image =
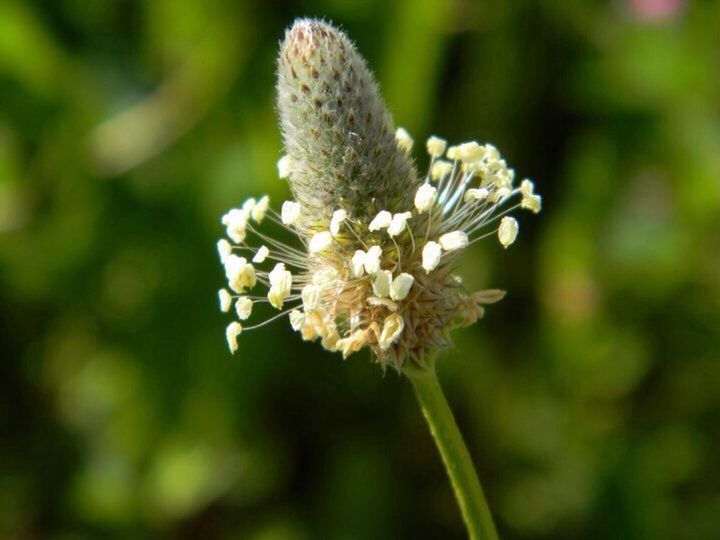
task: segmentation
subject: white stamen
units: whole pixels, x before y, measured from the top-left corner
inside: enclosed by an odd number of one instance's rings
[[[268,208],[269,204],[269,198],[266,194],[256,203],[252,209],[251,213],[252,217],[255,222],[260,223],[263,219]]]
[[[256,283],[256,276],[254,268],[244,257],[239,257],[235,255],[231,254],[224,260],[226,277],[229,285],[231,289],[238,293],[243,293],[245,289],[253,287]]]
[[[466,247],[468,245],[469,241],[468,237],[466,233],[458,230],[447,233],[441,236],[438,241],[439,243],[445,251],[452,251]]]
[[[399,235],[405,229],[407,220],[412,216],[412,212],[406,212],[402,213],[398,213],[394,214],[390,223],[387,229],[388,235],[392,237]]]
[[[221,262],[225,260],[226,257],[232,253],[232,247],[230,243],[225,239],[220,239],[217,243],[217,248],[218,252]]]
[[[294,201],[285,201],[281,208],[281,220],[283,224],[287,225],[291,225],[295,224],[300,216],[301,209],[301,205]]]
[[[386,318],[379,338],[378,339],[378,344],[381,350],[385,351],[395,342],[402,332],[404,328],[404,319],[398,314],[391,314]]]
[[[253,303],[251,299],[244,296],[238,298],[235,304],[236,313],[237,313],[239,320],[245,320],[249,318],[252,311]]]
[[[437,160],[432,166],[430,175],[432,179],[436,180],[440,179],[444,177],[452,172],[453,165],[449,162],[444,160]]]
[[[226,227],[226,232],[227,236],[237,243],[243,242],[246,236],[247,218],[248,217],[247,213],[240,209],[232,209],[222,217],[222,222]]]
[[[297,310],[292,310],[289,314],[289,318],[291,326],[295,331],[299,331],[301,328],[305,320],[305,315],[301,311]]]
[[[465,192],[464,197],[464,202],[478,201],[482,201],[486,199],[489,195],[489,191],[485,188],[470,188]]]
[[[534,184],[528,179],[526,179],[521,182],[520,190],[522,195],[521,208],[528,209],[537,214],[541,208],[541,196],[534,194]]]
[[[322,290],[318,285],[309,284],[302,288],[301,294],[301,298],[303,303],[303,307],[306,312],[312,311],[318,307],[320,301],[320,297]]]
[[[435,136],[431,136],[427,141],[426,145],[427,149],[429,155],[435,158],[441,157],[445,151],[447,144],[445,140]]]
[[[232,303],[232,297],[227,290],[223,288],[218,291],[218,294],[220,306],[220,310],[223,312],[228,312]]]
[[[242,211],[246,216],[246,218],[250,216],[253,209],[257,203],[255,199],[253,198],[249,198],[244,201],[244,202],[241,209]]]
[[[367,297],[366,303],[371,306],[382,306],[386,307],[391,311],[397,311],[398,307],[396,303],[391,300],[387,298],[373,297]]]
[[[289,156],[285,155],[278,160],[277,165],[278,174],[279,178],[284,179],[288,178],[291,172],[291,160]]]
[[[437,197],[437,188],[427,183],[425,183],[418,188],[414,200],[414,204],[418,212],[422,213],[430,209],[434,203]]]
[[[476,141],[472,141],[459,145],[457,153],[458,157],[464,162],[468,163],[480,160],[485,156],[485,148],[477,143]]]
[[[353,277],[358,278],[362,276],[364,271],[364,267],[366,258],[366,253],[362,250],[356,250],[350,261],[350,272]]]
[[[242,332],[242,327],[240,323],[236,321],[233,321],[227,326],[226,331],[226,339],[230,350],[233,354],[237,351],[238,347],[237,339],[238,335]]]
[[[309,253],[318,253],[327,249],[332,243],[333,239],[332,234],[328,231],[322,231],[324,232],[319,232],[313,235],[308,245]]]
[[[429,273],[437,267],[441,259],[442,251],[441,245],[433,241],[428,241],[425,245],[422,252],[422,265],[427,274]]]
[[[513,217],[504,216],[501,221],[498,230],[498,239],[505,249],[514,242],[517,237],[519,229],[518,223]]]
[[[375,275],[375,279],[373,283],[373,290],[375,295],[382,298],[390,296],[390,291],[392,280],[392,273],[388,270],[379,270]]]
[[[365,270],[368,274],[372,275],[378,272],[380,268],[380,258],[382,255],[382,250],[379,246],[375,245],[370,247],[366,253],[364,262]]]
[[[414,282],[414,277],[407,273],[402,273],[394,279],[390,288],[390,296],[392,300],[400,301],[406,298]]]
[[[373,232],[381,229],[386,228],[390,225],[392,218],[392,214],[385,210],[381,210],[376,216],[370,223],[368,227],[369,231]]]
[[[267,257],[269,253],[269,249],[264,245],[262,245],[252,259],[253,264],[254,263],[260,263],[264,262]]]
[[[411,150],[414,142],[408,132],[404,128],[400,127],[396,130],[395,137],[396,141],[399,147],[405,151],[409,153]]]
[[[341,223],[347,218],[347,212],[342,209],[333,212],[329,228],[332,235],[334,236],[338,235]]]
[[[278,263],[268,275],[270,287],[267,297],[273,307],[280,310],[285,299],[289,296],[292,285],[292,276],[291,272],[287,271],[283,263]]]

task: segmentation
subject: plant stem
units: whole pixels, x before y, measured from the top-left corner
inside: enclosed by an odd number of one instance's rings
[[[434,359],[425,367],[405,367],[403,371],[411,381],[422,410],[440,453],[451,483],[471,540],[498,540],[498,536],[476,472],[466,446],[438,380],[435,370]]]

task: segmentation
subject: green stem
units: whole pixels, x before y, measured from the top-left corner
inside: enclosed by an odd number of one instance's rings
[[[432,433],[451,481],[469,536],[473,540],[498,540],[498,536],[476,472],[465,444],[445,397],[435,372],[434,361],[430,361],[427,367],[405,367],[403,371],[411,381],[426,420]]]

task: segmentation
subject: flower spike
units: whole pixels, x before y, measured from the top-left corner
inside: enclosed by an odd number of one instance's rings
[[[418,176],[412,157],[413,139],[405,129],[394,126],[367,65],[345,34],[325,22],[301,18],[286,33],[278,60],[278,109],[286,153],[278,163],[279,176],[287,179],[295,199],[283,202],[279,214],[271,208],[267,196],[248,200],[221,218],[227,237],[216,244],[229,286],[217,293],[221,311],[229,312],[234,304],[238,322],[255,318],[254,304],[267,302],[279,312],[251,327],[234,321],[226,330],[228,345],[234,353],[239,335],[287,315],[291,327],[305,340],[319,340],[323,347],[346,356],[368,347],[380,363],[401,369],[407,362],[422,364],[433,351],[450,345],[450,330],[473,323],[483,315],[486,306],[503,298],[504,290],[467,291],[457,273],[459,256],[477,240],[494,235],[506,249],[518,238],[518,220],[506,214],[517,208],[539,213],[542,201],[530,179],[513,186],[515,174],[495,146],[472,141],[449,146],[445,140],[433,135],[425,143],[430,162],[426,175]],[[293,241],[288,245],[264,230],[268,224],[284,228]]]

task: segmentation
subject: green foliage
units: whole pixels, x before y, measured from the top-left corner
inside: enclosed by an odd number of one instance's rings
[[[344,361],[300,340],[281,323],[242,336],[238,355],[227,353],[215,293],[224,281],[215,250],[220,214],[247,196],[268,192],[277,205],[290,192],[274,173],[281,146],[274,109],[275,59],[284,28],[298,15],[326,16],[347,29],[378,75],[396,124],[408,127],[416,141],[437,132],[456,142],[473,138],[498,144],[521,176],[531,176],[545,199],[539,218],[522,218],[520,239],[506,252],[492,241],[467,254],[469,288],[500,287],[511,291],[477,326],[458,333],[456,351],[439,362],[440,374],[478,468],[503,539],[716,538],[720,527],[720,100],[718,2],[677,2],[673,12],[652,15],[649,0],[620,2],[410,2],[304,2],[302,8],[225,0],[113,0],[101,2],[0,1],[0,306],[0,537],[123,538],[178,537],[276,539],[345,538],[463,538],[463,527],[443,470],[407,382],[357,356]]]

